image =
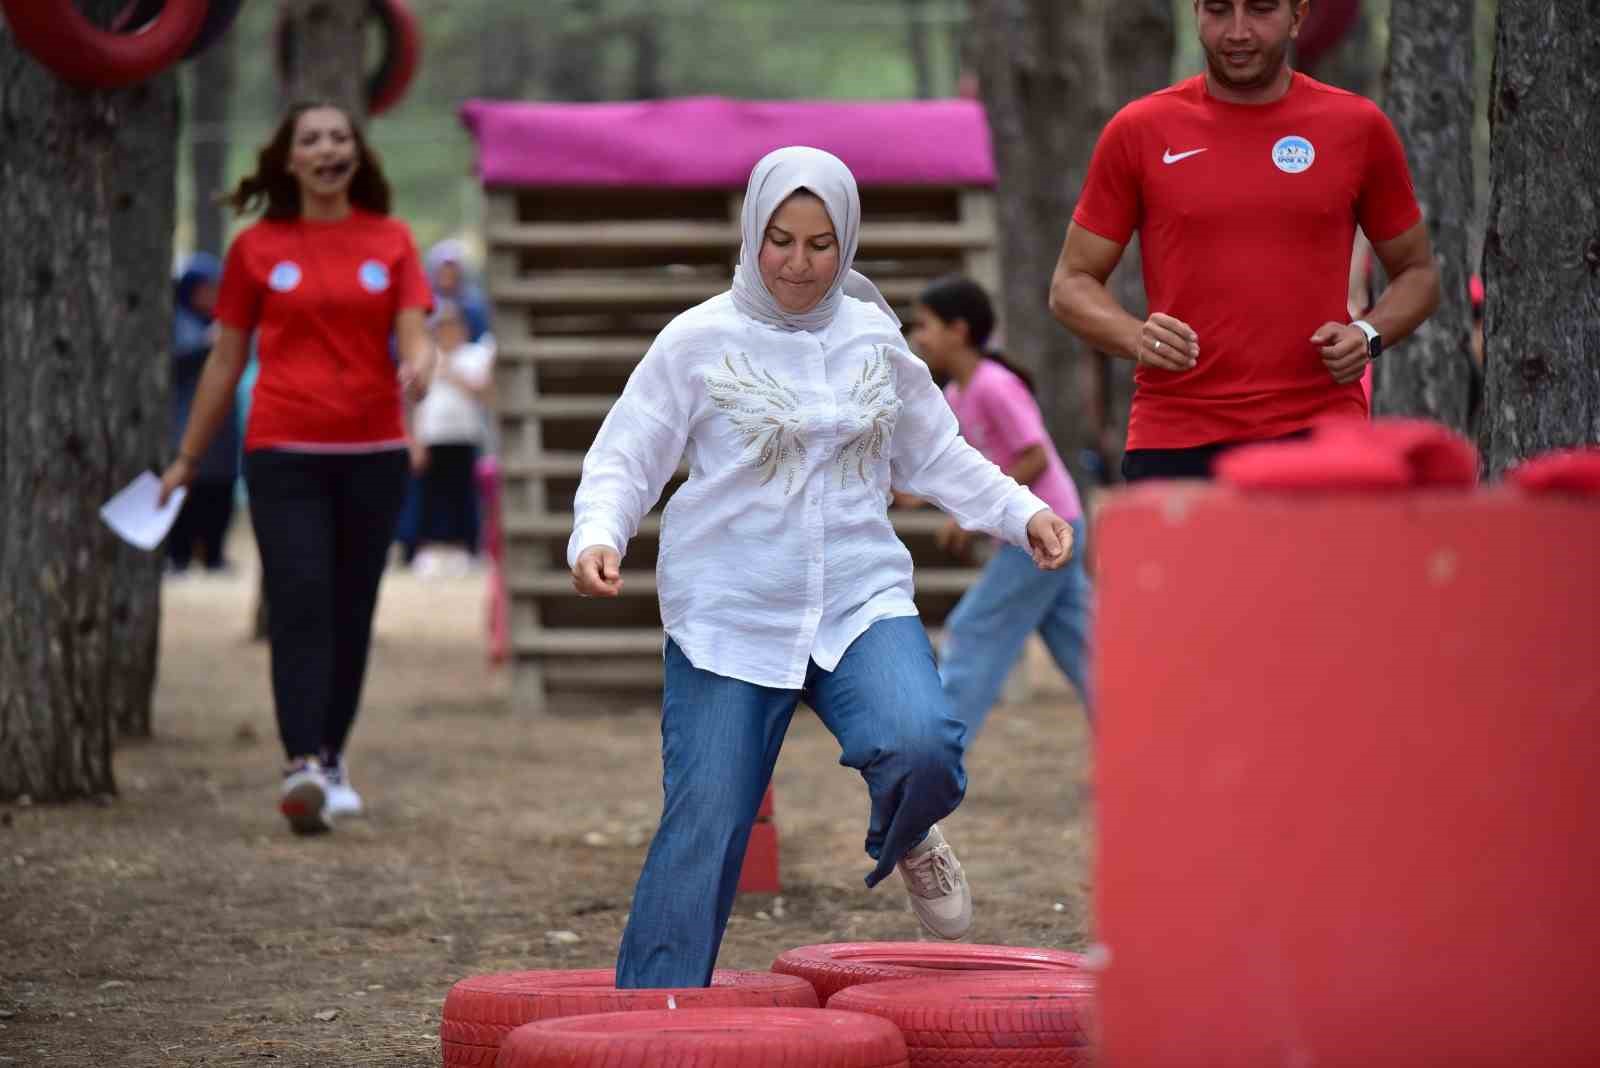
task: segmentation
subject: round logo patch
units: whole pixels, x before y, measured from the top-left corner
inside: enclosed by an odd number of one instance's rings
[[[1316,153],[1313,144],[1305,138],[1297,135],[1291,135],[1280,139],[1274,145],[1272,151],[1273,164],[1281,171],[1290,174],[1299,174],[1309,169],[1315,161]]]
[[[358,277],[363,288],[372,293],[380,293],[388,289],[390,284],[390,276],[386,267],[380,262],[373,260],[367,260],[362,263],[358,271]]]
[[[302,271],[296,262],[285,260],[274,265],[268,276],[268,286],[276,292],[286,293],[295,289],[300,283],[302,279]]]

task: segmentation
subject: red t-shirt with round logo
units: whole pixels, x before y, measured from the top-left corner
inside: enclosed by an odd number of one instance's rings
[[[1078,226],[1123,245],[1138,231],[1149,309],[1175,316],[1197,331],[1200,354],[1196,368],[1183,372],[1138,367],[1127,448],[1178,448],[1275,437],[1301,430],[1329,416],[1365,417],[1368,405],[1360,383],[1336,384],[1309,338],[1325,322],[1346,322],[1349,269],[1357,223],[1374,243],[1395,238],[1422,219],[1403,148],[1390,122],[1373,102],[1296,73],[1285,97],[1257,107],[1213,99],[1200,75],[1131,103],[1112,118],[1099,139],[1073,219]]]
[[[338,221],[262,219],[238,234],[227,254],[215,314],[223,324],[247,332],[257,330],[258,375],[243,447],[248,451],[273,448],[337,451],[395,447],[406,443],[401,392],[390,342],[397,314],[404,308],[428,308],[432,298],[408,226],[387,216],[356,210]]]

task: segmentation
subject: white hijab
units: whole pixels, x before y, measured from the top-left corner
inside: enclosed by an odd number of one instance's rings
[[[820,330],[831,324],[844,294],[877,304],[898,327],[901,322],[873,282],[851,269],[858,247],[861,213],[858,189],[853,175],[840,159],[822,150],[798,145],[775,150],[758,161],[750,175],[742,211],[742,248],[732,287],[732,297],[738,310],[762,323],[788,330]],[[810,310],[797,314],[784,311],[766,288],[757,263],[766,230],[774,213],[790,195],[803,188],[821,199],[834,227],[841,255],[838,272],[825,296]]]

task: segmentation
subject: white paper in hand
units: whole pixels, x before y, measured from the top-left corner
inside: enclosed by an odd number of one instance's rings
[[[147,471],[141,473],[126,487],[104,504],[100,510],[101,518],[119,537],[137,547],[148,551],[156,548],[172,527],[186,495],[186,489],[181,487],[174,491],[164,506],[157,504],[161,483],[155,475]]]

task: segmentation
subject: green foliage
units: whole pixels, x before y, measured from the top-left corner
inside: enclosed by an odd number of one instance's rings
[[[657,96],[718,95],[752,99],[831,98],[899,98],[913,95],[916,81],[910,47],[911,19],[920,19],[932,42],[931,82],[940,96],[954,92],[966,6],[964,0],[811,0],[799,6],[787,0],[411,0],[425,33],[424,55],[417,79],[401,105],[372,121],[369,132],[395,188],[397,211],[411,223],[421,243],[477,227],[479,207],[472,174],[473,144],[457,117],[462,102],[482,96],[543,100],[622,100],[653,90]],[[251,169],[256,149],[269,135],[282,105],[274,63],[273,35],[279,8],[270,0],[246,4],[231,32],[238,67],[226,133],[230,140],[230,180]],[[192,191],[183,188],[185,220]],[[651,40],[658,62],[647,64]],[[213,136],[215,131],[190,130],[193,136]]]

